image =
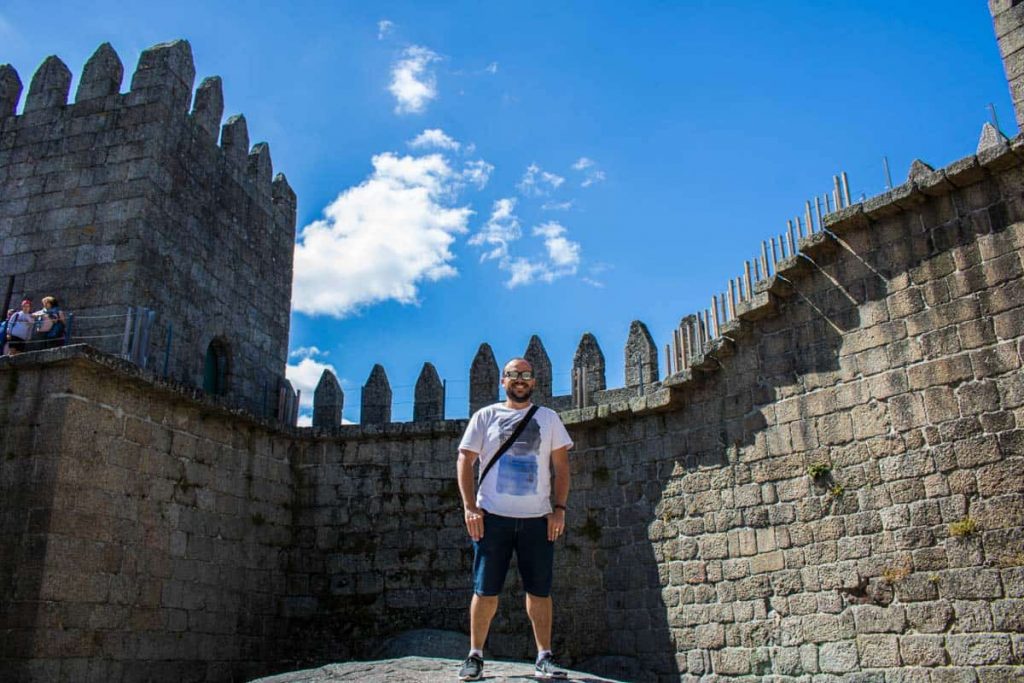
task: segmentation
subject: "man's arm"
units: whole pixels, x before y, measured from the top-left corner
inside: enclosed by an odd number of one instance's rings
[[[483,515],[475,500],[475,480],[473,466],[480,454],[466,449],[460,449],[457,466],[458,484],[463,503],[465,523],[469,536],[475,541],[479,541],[484,532]]]
[[[567,446],[553,450],[551,454],[552,464],[554,469],[553,496],[553,505],[566,506],[570,488],[570,469]],[[548,516],[548,541],[554,541],[565,532],[565,510],[561,507],[555,507],[552,514]]]

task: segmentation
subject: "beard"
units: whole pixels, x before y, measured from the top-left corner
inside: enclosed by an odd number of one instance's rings
[[[517,402],[526,402],[532,395],[534,389],[527,384],[518,385],[513,384],[506,387],[506,391],[507,397]]]

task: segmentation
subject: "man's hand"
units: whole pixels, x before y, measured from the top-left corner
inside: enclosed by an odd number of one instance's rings
[[[467,532],[473,541],[479,541],[482,537],[484,533],[484,518],[482,510],[477,506],[465,507],[464,515]]]
[[[556,508],[553,512],[546,515],[548,525],[548,540],[553,543],[556,540],[564,533],[565,525],[565,511],[560,508]]]

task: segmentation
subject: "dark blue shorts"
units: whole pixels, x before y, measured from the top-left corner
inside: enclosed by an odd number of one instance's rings
[[[473,542],[474,552],[474,592],[483,596],[495,596],[500,594],[514,551],[516,556],[519,573],[526,592],[537,597],[549,597],[552,587],[554,543],[547,540],[547,517],[527,518],[511,518],[497,515],[484,511],[484,536],[478,541]]]

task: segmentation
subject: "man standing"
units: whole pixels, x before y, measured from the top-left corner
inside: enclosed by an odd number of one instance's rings
[[[471,650],[460,671],[460,680],[480,680],[483,669],[483,648],[514,551],[526,595],[526,607],[537,646],[536,675],[545,678],[566,678],[566,673],[555,666],[551,650],[553,553],[555,540],[564,533],[566,505],[570,486],[568,450],[574,445],[557,414],[549,408],[532,406],[530,398],[536,384],[533,369],[525,359],[515,358],[505,365],[502,382],[508,399],[481,409],[472,416],[460,445],[457,469],[466,527],[474,548],[474,591],[470,612]],[[476,492],[473,464],[480,458],[481,482]]]

